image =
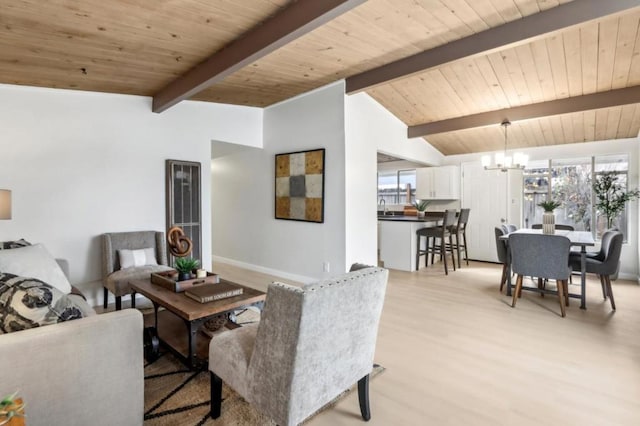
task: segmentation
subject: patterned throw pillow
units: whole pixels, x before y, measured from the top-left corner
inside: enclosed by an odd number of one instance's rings
[[[81,318],[95,314],[94,310],[84,301],[78,298],[66,295],[55,288],[37,279],[20,277],[9,273],[0,273],[0,334],[13,332]]]
[[[23,239],[19,239],[21,240],[0,242],[0,250],[7,249],[12,249],[24,247],[29,246],[32,244]]]

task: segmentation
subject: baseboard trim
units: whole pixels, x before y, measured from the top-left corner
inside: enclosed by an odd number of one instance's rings
[[[219,262],[246,269],[253,271],[275,276],[305,284],[318,281],[318,278],[309,277],[290,273],[283,271],[248,263],[215,255],[212,255],[212,262]]]

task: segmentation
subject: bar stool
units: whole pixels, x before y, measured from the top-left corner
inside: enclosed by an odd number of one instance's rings
[[[457,253],[458,261],[458,268],[461,268],[461,252],[464,251],[466,264],[469,265],[468,258],[466,236],[466,227],[469,217],[470,209],[461,209],[458,219],[457,224],[451,226],[450,231],[455,237],[455,242],[453,246]],[[462,236],[462,244],[459,242]]]
[[[446,276],[448,273],[448,269],[446,257],[446,252],[448,247],[451,254],[454,272],[456,270],[452,236],[450,228],[455,223],[455,210],[446,210],[444,216],[442,225],[435,227],[428,227],[422,228],[416,231],[417,239],[416,262],[416,270],[419,270],[419,259],[421,255],[425,255],[425,267],[428,266],[428,255],[431,254],[431,264],[434,264],[434,255],[438,253],[443,261]],[[422,237],[426,237],[425,249],[421,250],[421,241]],[[436,239],[440,239],[440,243],[436,245]],[[445,243],[448,237],[449,243]]]

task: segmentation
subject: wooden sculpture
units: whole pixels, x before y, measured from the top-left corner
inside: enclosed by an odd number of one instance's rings
[[[191,239],[185,236],[184,232],[182,228],[178,226],[173,226],[167,233],[167,240],[170,252],[172,256],[179,257],[185,257],[189,255],[192,251],[193,245]]]

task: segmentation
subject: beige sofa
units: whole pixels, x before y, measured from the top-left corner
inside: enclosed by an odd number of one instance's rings
[[[0,335],[0,359],[3,363],[0,375],[0,395],[5,396],[17,391],[26,404],[27,425],[31,426],[46,425],[117,425],[124,426],[142,425],[144,408],[143,333],[142,315],[138,310],[129,309],[7,334]]]
[[[108,425],[131,426],[143,424],[144,401],[143,321],[141,312],[133,309],[123,310],[0,335],[0,358],[2,365],[0,376],[0,398],[17,392],[26,404],[26,423],[30,426],[51,425]],[[57,260],[62,270],[68,277],[68,266],[65,261]]]

